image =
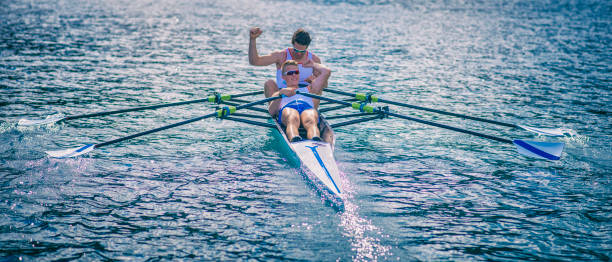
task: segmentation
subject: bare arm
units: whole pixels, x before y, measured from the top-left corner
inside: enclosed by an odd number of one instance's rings
[[[328,80],[331,74],[331,70],[327,67],[321,64],[317,63],[312,63],[313,67],[313,69],[315,72],[316,78],[314,78],[309,88],[310,93],[315,93],[320,94],[325,87],[327,86]]]
[[[312,61],[319,64],[322,64],[321,59],[317,56],[318,55],[312,54]]]
[[[249,64],[257,66],[266,66],[271,64],[278,63],[280,55],[283,55],[279,52],[274,52],[268,55],[263,56],[259,56],[256,45],[256,38],[260,36],[263,32],[259,27],[255,27],[250,29],[250,37],[248,57],[249,57]]]
[[[280,96],[280,95],[291,96],[295,95],[296,93],[297,88],[293,87],[286,87],[288,88],[283,88],[273,94],[271,97]],[[269,107],[268,108],[269,113],[273,116],[277,115],[279,110],[280,110],[280,105],[281,101],[280,99],[276,99],[271,102]]]

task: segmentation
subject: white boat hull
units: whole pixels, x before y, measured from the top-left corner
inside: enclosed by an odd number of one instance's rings
[[[327,189],[336,195],[340,196],[342,192],[340,183],[339,170],[333,155],[332,146],[326,142],[307,140],[303,141],[290,143],[291,147],[298,157],[305,168],[309,170],[319,181],[325,185]]]
[[[321,132],[321,137],[326,141],[319,141],[305,140],[297,142],[289,142],[285,133],[279,122],[274,119],[278,130],[283,138],[283,142],[289,146],[299,159],[304,169],[312,175],[311,179],[316,180],[311,182],[323,184],[326,189],[336,196],[340,197],[343,191],[339,174],[340,174],[336,161],[333,154],[335,139],[333,131],[325,119],[321,117],[319,128]]]

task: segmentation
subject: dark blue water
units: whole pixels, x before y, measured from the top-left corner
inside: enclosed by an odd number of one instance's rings
[[[3,1],[0,15],[0,261],[103,260],[356,260],[360,261],[463,260],[610,260],[612,256],[612,31],[612,4],[608,1],[218,1],[41,1]],[[274,67],[251,67],[247,61],[248,28],[260,26],[265,32],[257,41],[260,55],[289,46],[292,31],[305,26],[315,37],[310,47],[333,71],[329,88],[351,92],[373,92],[384,98],[514,123],[565,129],[566,137],[550,138],[518,130],[395,107],[391,110],[502,137],[567,143],[561,161],[542,161],[520,156],[510,145],[394,118],[337,129],[336,155],[347,194],[343,209],[329,204],[290,159],[273,130],[213,118],[112,145],[73,159],[51,159],[43,152],[116,138],[209,113],[215,105],[201,104],[70,121],[38,127],[18,127],[20,118],[41,118],[58,113],[69,115],[201,98],[214,92],[237,93],[261,90],[265,80],[274,77]]]

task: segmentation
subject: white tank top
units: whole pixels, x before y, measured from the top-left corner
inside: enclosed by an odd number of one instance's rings
[[[304,80],[311,76],[313,72],[313,68],[309,67],[308,68],[304,68],[301,63],[297,65],[300,72],[299,82],[299,86],[306,86],[310,84]],[[282,78],[282,68],[278,68],[276,74],[276,82],[279,89],[287,87],[285,82]],[[287,57],[286,55],[286,60],[292,60],[292,57],[288,48],[287,50],[286,48]],[[307,50],[307,55],[310,60],[312,60],[312,53],[308,51]]]
[[[283,96],[281,100],[280,109],[284,108],[287,104],[291,103],[295,103],[302,102],[309,104],[312,108],[314,108],[314,104],[312,98],[299,94],[297,94],[290,97]],[[308,87],[301,87],[296,90],[303,93],[309,93]]]
[[[308,87],[310,84],[304,80],[311,76],[313,72],[313,68],[309,67],[308,68],[304,68],[301,63],[297,65],[300,72],[299,77],[299,88],[296,90],[305,93],[309,93]],[[297,94],[290,97],[284,97],[281,99],[281,103],[280,107],[281,109],[285,106],[290,103],[299,101],[304,102],[308,104],[314,108],[314,104],[312,98]],[[282,78],[282,68],[277,70],[277,85],[279,89],[286,88],[286,82]],[[287,55],[286,60],[293,60],[288,48],[286,51]],[[312,61],[312,53],[307,51],[308,58]]]

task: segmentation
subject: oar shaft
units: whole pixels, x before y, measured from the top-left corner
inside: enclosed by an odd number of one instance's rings
[[[518,127],[514,124],[513,124],[487,119],[455,113],[443,111],[435,109],[418,106],[403,103],[381,99],[379,97],[379,101],[385,103],[415,109],[419,110],[432,112],[446,115],[458,117],[462,118],[467,119],[495,124],[503,126],[512,127]]]
[[[434,122],[412,117],[406,116],[399,114],[386,111],[382,113],[392,116],[425,124],[442,128],[473,135],[505,143],[513,144],[512,140],[502,138],[473,131],[451,126]],[[324,100],[349,106],[352,106],[352,103],[347,102],[340,100],[334,99],[306,93],[300,93],[302,95],[322,100]],[[374,109],[374,112],[381,112],[377,109]]]
[[[325,97],[308,93],[305,93],[297,91],[296,94],[298,94],[313,98],[321,100],[328,101],[339,104],[348,106],[352,106],[353,103],[336,99]]]
[[[352,93],[351,93],[338,90],[335,90],[326,88],[325,90],[324,88],[324,91],[332,93],[344,95],[353,97],[356,95]]]
[[[264,91],[253,91],[255,92],[251,92],[240,94],[231,95],[232,98],[244,97],[246,96],[259,95],[264,93]]]
[[[252,107],[247,109],[250,110],[265,113],[269,113],[268,110],[258,107]],[[234,103],[227,101],[219,101],[219,104],[225,104],[234,106],[238,106],[239,105],[238,103]]]
[[[179,102],[164,104],[131,108],[116,110],[101,112],[92,113],[79,115],[69,116],[65,117],[64,120],[70,120],[74,119],[94,117],[115,114],[130,112],[144,110],[156,109],[166,107],[176,106],[189,104],[198,103],[208,102],[208,99],[198,99],[194,100]]]
[[[105,142],[97,144],[93,147],[98,148],[108,145],[117,143],[134,138],[138,137],[168,129],[179,126],[198,121],[207,118],[213,117],[217,115],[217,113],[215,112],[210,114],[203,116],[183,121],[169,125],[150,130],[119,138]]]
[[[473,135],[478,136],[484,138],[490,139],[505,143],[512,144],[512,140],[502,138],[473,131],[460,128],[447,125],[429,121],[402,115],[400,114],[390,112],[386,112],[388,115],[408,120],[414,121],[420,123],[438,127],[455,131],[459,132]]]
[[[334,128],[360,123],[369,121],[381,119],[381,116],[373,116],[375,117],[362,118],[339,123],[331,124],[331,127]],[[327,118],[325,119],[330,119],[328,118]]]
[[[188,104],[209,102],[210,98],[200,99],[179,102],[163,104],[131,108],[115,110],[102,112],[98,112],[79,115],[69,116],[66,117],[62,120],[71,120],[75,119],[102,116],[130,112],[144,110],[148,110],[161,108],[168,107],[184,105]],[[243,94],[228,95],[232,98],[235,98],[254,95],[263,94],[263,91],[255,91],[254,92],[242,93]]]
[[[351,114],[340,115],[328,116],[324,117],[328,120],[335,119],[346,118],[357,117],[362,116],[371,115],[371,113],[355,113]]]
[[[273,96],[275,97],[270,97],[262,100],[256,101],[238,106],[236,106],[236,110],[242,109],[257,105],[266,103],[281,98],[281,96]]]
[[[208,118],[218,116],[218,112],[213,112],[213,113],[183,121],[150,130],[145,131],[131,135],[104,142],[95,145],[94,147],[97,148],[112,144],[113,144],[134,138],[161,131],[169,129],[175,127],[187,124]],[[235,110],[238,110],[250,107],[259,104],[263,104],[276,99],[280,99],[282,97],[278,96],[276,97],[271,97],[261,100],[241,105],[236,106]]]
[[[477,117],[467,115],[455,113],[434,109],[420,106],[413,105],[399,102],[391,101],[384,99],[378,98],[378,102],[390,104],[404,107],[414,109],[431,112],[441,114],[452,116],[478,121],[510,127],[519,127],[515,124],[507,123],[499,121],[488,119]],[[349,96],[356,96],[350,93],[336,90],[325,89],[326,92],[334,93]]]

